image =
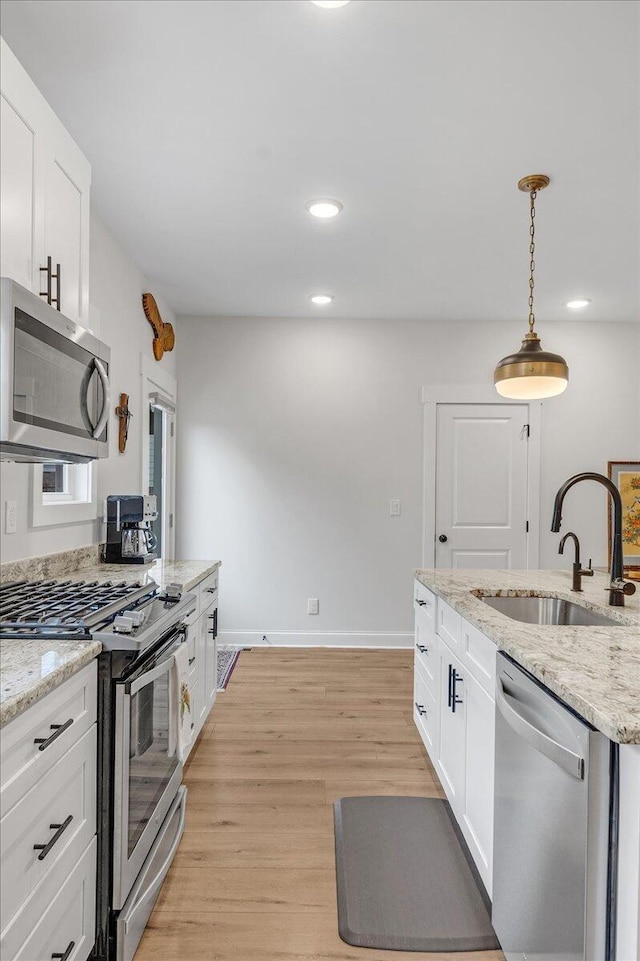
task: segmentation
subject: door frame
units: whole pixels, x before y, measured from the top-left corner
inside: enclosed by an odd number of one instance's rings
[[[423,523],[422,568],[435,568],[437,446],[437,405],[481,405],[503,406],[522,405],[528,407],[528,421],[530,428],[528,443],[527,488],[527,501],[529,528],[527,539],[527,569],[539,568],[540,548],[541,430],[542,419],[541,414],[542,402],[533,400],[521,401],[500,397],[491,386],[440,385],[430,386],[424,385],[421,390],[421,403],[423,407]],[[435,456],[428,456],[432,450]]]
[[[172,560],[175,556],[176,449],[177,380],[160,367],[156,361],[141,353],[140,358],[141,393],[141,405],[144,419],[147,417],[150,404],[154,398],[158,401],[157,405],[173,413],[174,433],[170,436],[165,436],[166,466],[166,484],[169,490],[169,495],[164,504],[167,522],[163,524],[163,539],[162,552],[164,560]],[[149,488],[149,438],[145,420],[142,426],[141,463],[141,492],[148,493]],[[170,514],[173,519],[172,525],[167,521]]]

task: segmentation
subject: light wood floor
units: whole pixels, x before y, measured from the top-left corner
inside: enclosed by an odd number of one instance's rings
[[[261,648],[242,653],[226,691],[220,694],[189,761],[184,777],[189,791],[185,834],[136,956],[136,961],[379,961],[498,961],[501,952],[439,955],[359,949],[341,942],[337,930],[332,803],[336,797],[358,794],[444,796],[411,718],[413,652]]]

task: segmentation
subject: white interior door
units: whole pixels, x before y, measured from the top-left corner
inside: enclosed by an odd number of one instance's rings
[[[436,420],[436,459],[435,564],[441,568],[525,568],[527,564],[528,512],[528,423],[529,409],[527,404],[438,404]]]

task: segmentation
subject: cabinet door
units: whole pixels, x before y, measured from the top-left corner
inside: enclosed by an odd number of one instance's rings
[[[205,719],[208,714],[208,709],[206,695],[206,663],[207,629],[208,621],[206,615],[202,614],[199,618],[197,624],[198,628],[197,641],[197,661],[196,661],[198,676],[197,681],[197,691],[198,689],[196,708],[194,713],[195,721],[195,736],[199,734]]]
[[[414,669],[414,694],[413,715],[418,731],[432,762],[436,763],[436,742],[438,714],[435,700],[431,693],[425,675],[417,662]]]
[[[1,159],[0,202],[2,212],[0,237],[1,269],[2,276],[12,278],[30,290],[34,281],[34,198],[35,172],[35,143],[33,131],[3,95],[0,99],[0,155]]]
[[[54,154],[50,157],[46,167],[45,224],[44,255],[52,257],[54,273],[59,262],[61,277],[53,284],[54,295],[59,294],[60,299],[59,308],[61,312],[75,320],[86,322],[83,286],[85,282],[87,252],[84,241],[84,227],[85,207],[88,198],[84,194],[83,188],[71,171],[63,166],[63,160]]]
[[[454,656],[446,645],[442,644],[441,650],[440,683],[440,715],[437,769],[449,801],[458,816],[463,810],[465,784],[465,746],[466,694],[465,673],[458,659]]]
[[[494,756],[495,712],[494,702],[475,679],[467,673],[465,679],[466,734],[465,754],[466,777],[463,822],[464,833],[489,896],[491,896],[493,836]]]
[[[217,631],[217,606],[209,609],[205,615],[206,627],[205,662],[205,686],[206,714],[208,715],[213,705],[215,699],[217,688],[217,643],[216,639]]]

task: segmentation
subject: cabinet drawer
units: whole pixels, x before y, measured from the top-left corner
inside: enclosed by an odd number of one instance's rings
[[[429,689],[424,673],[417,667],[414,674],[414,694],[413,715],[418,731],[430,757],[435,764],[436,760],[435,749],[437,742],[437,728],[438,718],[436,701]]]
[[[63,955],[73,942],[67,961],[86,961],[93,947],[95,939],[96,863],[96,839],[94,838],[62,885],[53,892],[50,901],[37,904],[37,909],[32,916],[27,938],[19,945],[14,942],[12,935],[3,940],[1,958],[5,961],[48,961],[54,954]]]
[[[435,632],[437,628],[436,623],[437,597],[425,587],[419,581],[414,580],[414,608],[416,613],[420,612],[426,623],[431,624],[431,629]]]
[[[442,638],[457,652],[460,648],[460,615],[446,603],[439,599],[437,610],[438,634]]]
[[[461,617],[460,621],[461,631],[461,659],[472,675],[490,696],[494,698],[497,647],[495,643],[485,636],[482,632]]]
[[[4,932],[8,926],[20,928],[24,932],[19,941],[24,940],[46,902],[42,895],[42,888],[51,882],[58,889],[96,833],[97,725],[93,727],[71,748],[0,822],[0,926]],[[48,845],[42,849],[35,849],[33,845]]]
[[[93,661],[4,727],[0,739],[0,762],[1,776],[0,799],[0,818],[4,817],[35,784],[41,784],[46,774],[59,760],[95,723],[97,715],[97,661]],[[61,725],[65,728],[53,739],[56,730],[52,725]],[[43,744],[34,743],[36,739],[45,739]]]
[[[437,698],[439,681],[439,667],[440,659],[437,636],[430,634],[426,637],[416,626],[416,640],[414,650],[414,671],[420,669],[424,675],[426,684],[433,697]]]
[[[216,570],[205,578],[199,585],[200,601],[200,609],[201,613],[207,610],[213,604],[218,600],[218,571]]]

